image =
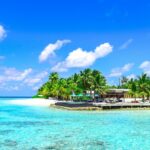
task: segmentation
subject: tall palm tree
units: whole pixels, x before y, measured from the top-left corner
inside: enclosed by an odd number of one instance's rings
[[[138,86],[137,81],[138,80],[130,79],[127,84],[129,89],[130,89],[129,94],[133,97],[135,97],[135,101],[138,94]]]
[[[57,83],[59,79],[59,74],[56,72],[52,72],[49,76],[49,81],[52,83]]]
[[[93,79],[92,72],[92,70],[88,68],[80,72],[81,79],[82,81],[82,85],[85,90],[90,90],[92,83]]]
[[[128,82],[129,81],[127,77],[123,76],[122,76],[120,80],[121,84],[121,88],[128,88],[126,87]]]
[[[139,92],[143,99],[144,102],[146,95],[148,99],[149,93],[149,89],[150,91],[149,87],[149,83],[148,85],[149,80],[149,76],[148,78],[147,74],[142,74],[142,75],[138,77],[138,88]]]
[[[93,73],[91,69],[88,68],[80,72],[81,80],[81,84],[82,90],[83,88],[85,92],[89,91],[90,92],[90,96],[94,98],[93,95],[92,90],[93,92],[93,87],[94,79],[92,73]]]
[[[50,90],[49,90],[51,86],[52,85],[48,82],[46,82],[38,91],[38,95],[42,95],[46,97],[47,98],[51,95]]]
[[[148,93],[147,94],[147,99],[150,100],[150,77],[149,75],[147,82]]]
[[[92,72],[93,76],[93,80],[94,79],[93,83],[93,87],[94,93],[101,94],[99,95],[104,95],[106,92],[108,88],[108,86],[106,86],[106,80],[104,76],[103,77],[102,73],[96,70],[93,70],[93,74]]]

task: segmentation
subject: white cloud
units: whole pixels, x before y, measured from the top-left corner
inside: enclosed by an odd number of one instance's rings
[[[88,51],[84,50],[81,48],[79,48],[69,53],[69,54],[65,60],[65,61],[60,62],[55,65],[55,66],[50,70],[60,72],[66,71],[70,68],[79,68],[91,66],[96,60],[105,56],[112,52],[112,47],[109,43],[105,43],[100,45],[93,51]]]
[[[32,86],[32,90],[35,91],[37,91],[42,85],[43,84],[38,84],[34,86]]]
[[[37,91],[41,86],[36,86],[32,88],[33,91]]]
[[[0,68],[0,90],[12,91],[16,90],[15,91],[22,89],[23,87],[27,88],[31,87],[29,88],[33,89],[33,87],[37,87],[37,85],[42,85],[43,83],[43,81],[48,74],[48,72],[46,71],[38,72],[34,72],[32,68],[29,68],[21,71],[16,69],[17,68],[12,68],[2,67],[4,68]]]
[[[10,91],[14,91],[14,90],[16,91],[20,89],[20,83],[22,83],[24,79],[28,77],[31,74],[32,70],[31,68],[26,69],[22,71],[20,71],[15,68],[10,68],[2,67],[4,68],[0,68],[0,89],[3,90]]]
[[[131,79],[136,79],[136,75],[135,74],[131,74],[126,77],[130,80]]]
[[[41,83],[42,82],[42,78],[43,80],[48,74],[48,72],[44,71],[35,75],[25,79],[24,82],[25,83],[29,86],[33,86],[38,83]]]
[[[39,78],[29,78],[25,80],[24,83],[26,83],[30,86],[34,85],[35,84],[40,82],[42,80]]]
[[[30,77],[31,78],[26,78],[28,79],[24,80],[24,83],[31,87],[33,91],[37,91],[42,85],[43,83],[43,79],[45,79],[45,78],[48,74],[48,72],[44,71],[42,72],[41,72],[35,75]]]
[[[150,61],[145,61],[139,66],[140,69],[144,69],[142,70],[149,75],[150,75]]]
[[[66,66],[65,62],[61,62],[57,63],[53,68],[52,66],[51,71],[55,71],[54,72],[56,71],[57,72],[66,72],[68,69]]]
[[[0,40],[2,40],[7,36],[6,31],[2,25],[0,25]]]
[[[29,76],[31,74],[32,70],[31,68],[23,70],[24,71],[20,71],[15,68],[8,68],[4,67],[6,68],[0,68],[0,89],[6,90],[8,91],[15,90],[19,90],[19,89],[20,82],[24,82],[22,81]]]
[[[117,68],[112,69],[111,73],[110,73],[109,77],[117,77],[121,76],[126,72],[130,71],[130,70],[133,66],[135,64],[131,63],[127,63],[129,64],[125,64],[123,67]]]
[[[39,61],[41,62],[45,61],[52,55],[53,55],[56,50],[60,49],[63,45],[72,42],[69,40],[57,40],[56,43],[52,44],[50,44],[44,48],[44,49],[41,53],[39,57]]]
[[[26,69],[23,71],[19,71],[15,68],[5,68],[4,70],[4,74],[3,79],[7,81],[21,81],[25,79],[32,71],[32,69],[31,68],[27,69]]]
[[[1,84],[0,86],[0,90],[13,91],[18,91],[19,90],[19,86],[15,85],[13,85]]]
[[[17,86],[11,86],[7,87],[7,90],[10,91],[18,91],[19,90],[19,86],[15,85]]]
[[[122,50],[128,48],[128,47],[133,41],[133,39],[128,39],[126,42],[121,45],[119,49]]]

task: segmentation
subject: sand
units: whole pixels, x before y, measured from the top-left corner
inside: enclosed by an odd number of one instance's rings
[[[54,100],[42,99],[37,99],[39,98],[34,99],[30,98],[32,99],[24,99],[18,100],[20,99],[16,100],[13,100],[9,101],[9,104],[16,105],[31,106],[42,106],[47,107],[56,103],[58,101]]]

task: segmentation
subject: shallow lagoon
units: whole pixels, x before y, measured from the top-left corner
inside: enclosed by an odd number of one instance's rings
[[[150,149],[150,110],[118,111],[83,112],[71,111],[60,110],[52,108],[40,107],[19,106],[11,105],[9,103],[11,99],[0,99],[0,150],[146,150]]]

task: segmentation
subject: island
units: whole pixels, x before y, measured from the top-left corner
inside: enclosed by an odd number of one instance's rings
[[[59,108],[64,108],[70,110],[101,110],[105,109],[134,108],[143,109],[150,108],[150,102],[149,104],[150,96],[150,77],[146,74],[143,73],[141,76],[137,76],[136,78],[130,78],[130,79],[124,76],[119,79],[119,84],[117,85],[112,85],[108,84],[108,82],[105,76],[98,70],[93,70],[89,68],[82,70],[78,73],[73,74],[72,76],[65,78],[60,77],[60,75],[56,72],[52,72],[49,76],[49,77],[48,81],[41,86],[38,91],[34,98],[45,98],[50,100],[55,100],[55,103],[53,103],[53,106]]]

